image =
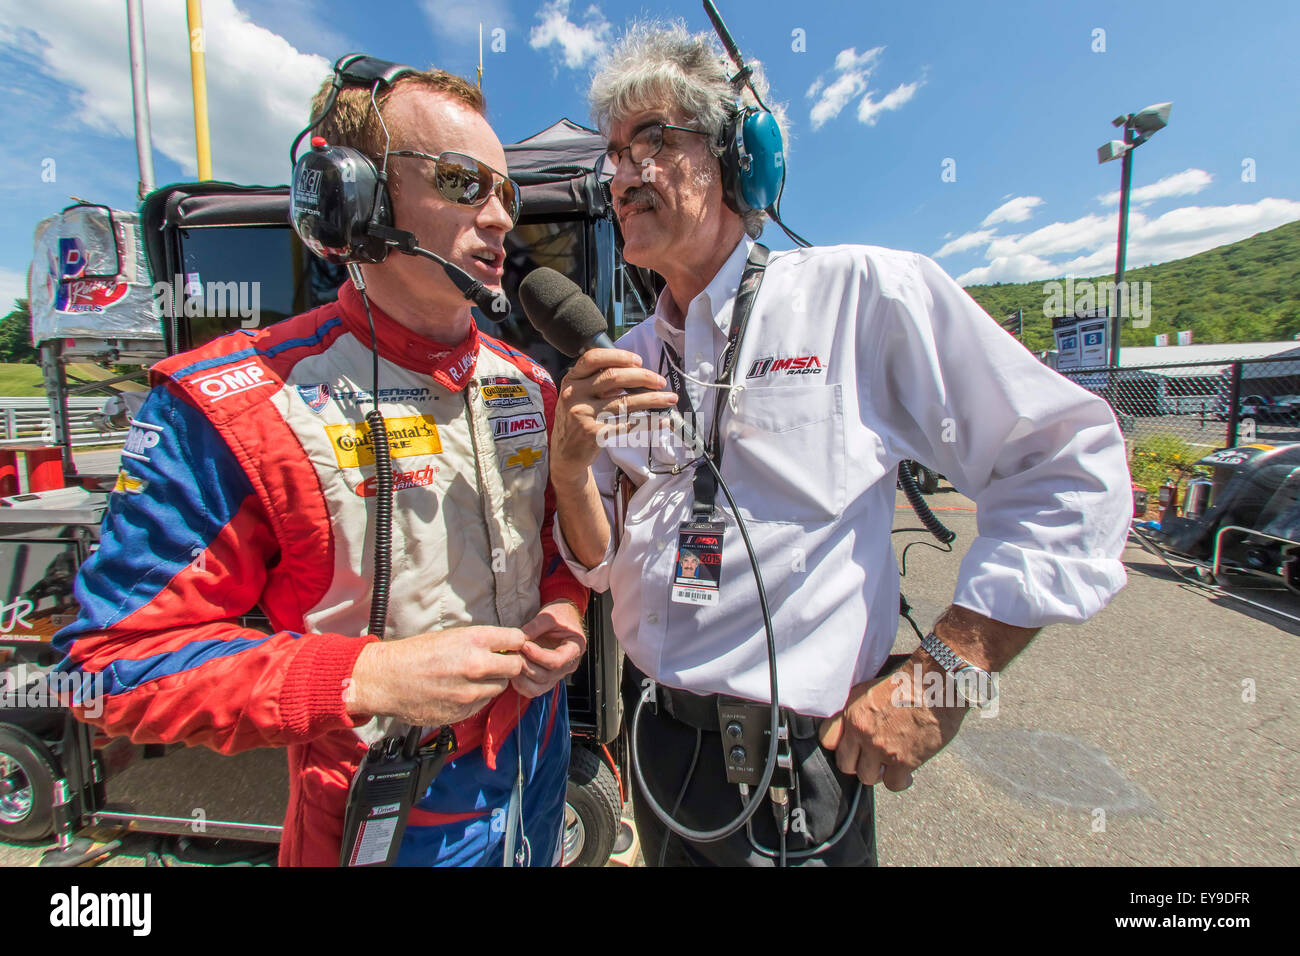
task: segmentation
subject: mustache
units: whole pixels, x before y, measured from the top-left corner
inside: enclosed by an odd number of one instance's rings
[[[647,185],[630,188],[619,202],[620,210],[624,210],[636,204],[643,203],[653,209],[659,206],[657,195],[653,189]]]

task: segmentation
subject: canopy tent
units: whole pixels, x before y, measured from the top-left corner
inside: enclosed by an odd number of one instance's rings
[[[505,146],[510,175],[523,187],[524,204],[521,219],[547,215],[581,214],[593,217],[605,217],[609,209],[608,194],[596,177],[603,160],[606,141],[600,133],[574,123],[566,118],[519,142]]]

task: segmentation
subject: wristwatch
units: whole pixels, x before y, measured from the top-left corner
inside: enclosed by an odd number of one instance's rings
[[[921,642],[921,646],[951,677],[955,690],[965,703],[977,708],[986,708],[996,699],[998,691],[995,677],[987,671],[963,659],[954,652],[931,631]]]

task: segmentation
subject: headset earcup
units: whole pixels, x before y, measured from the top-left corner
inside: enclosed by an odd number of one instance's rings
[[[771,208],[780,196],[785,174],[782,136],[775,117],[768,111],[747,110],[742,124],[744,148],[750,159],[749,167],[742,172],[740,179],[744,203],[751,208],[765,210]]]
[[[720,158],[724,202],[731,210],[742,216],[749,210],[744,198],[741,180],[740,157],[740,145],[738,118],[728,121],[724,128],[722,144],[723,154]]]
[[[392,225],[391,201],[385,189],[380,188],[377,170],[368,157],[354,149],[338,146],[314,147],[298,159],[292,178],[290,211],[291,223],[303,242],[313,253],[332,263],[360,262],[377,263],[385,259],[389,248],[382,240],[368,235],[373,216],[379,225]]]

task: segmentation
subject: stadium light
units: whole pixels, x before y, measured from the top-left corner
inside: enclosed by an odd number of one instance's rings
[[[1135,113],[1122,115],[1111,121],[1113,126],[1124,129],[1124,140],[1111,140],[1097,149],[1099,164],[1122,158],[1121,187],[1115,283],[1118,288],[1124,279],[1129,200],[1131,188],[1132,154],[1135,149],[1168,123],[1172,102],[1165,102],[1149,106]],[[1110,364],[1113,369],[1119,365],[1119,315],[1111,316]]]

